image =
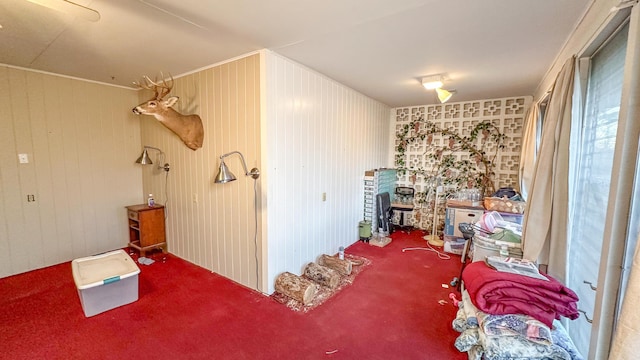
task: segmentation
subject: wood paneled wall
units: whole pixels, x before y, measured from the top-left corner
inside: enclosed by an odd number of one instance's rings
[[[248,168],[260,167],[261,148],[260,133],[260,57],[257,53],[176,78],[172,93],[180,98],[174,108],[182,114],[199,114],[202,119],[205,131],[203,148],[193,151],[186,147],[178,137],[150,116],[140,116],[142,144],[160,148],[165,155],[163,160],[171,165],[171,169],[168,174],[152,165],[143,168],[143,196],[153,192],[156,201],[166,205],[167,242],[170,252],[254,289],[259,288],[256,272],[256,257],[261,265],[261,204],[258,200],[257,255],[254,242],[254,180],[245,176],[240,157],[233,155],[225,159],[227,166],[237,177],[237,181],[224,184],[214,184],[213,180],[218,170],[220,156],[231,151],[240,151],[245,157]],[[157,164],[163,162],[157,151],[150,151],[151,158]],[[139,93],[139,102],[147,100],[150,95],[147,91]],[[262,176],[256,185],[260,192]]]
[[[133,163],[140,151],[140,126],[130,109],[136,104],[138,94],[132,90],[0,65],[0,277],[19,273],[126,246],[128,239],[125,205],[139,202],[142,187],[141,170]],[[19,163],[17,154],[27,154],[29,161],[25,164]],[[27,201],[31,194],[35,201]]]
[[[263,164],[266,175],[262,182],[267,213],[266,218],[267,287],[269,293],[273,292],[273,283],[276,276],[284,271],[300,274],[303,267],[323,253],[335,254],[340,246],[347,246],[358,240],[358,224],[363,218],[363,178],[365,170],[388,166],[389,152],[390,108],[301,65],[270,51],[264,51],[265,82],[263,132]]]
[[[176,78],[172,94],[181,98],[174,108],[183,114],[198,113],[204,122],[205,136],[203,148],[192,152],[175,135],[150,116],[133,116],[130,108],[148,99],[148,93],[0,66],[1,140],[0,277],[126,246],[128,233],[124,206],[144,202],[149,192],[166,207],[167,242],[170,252],[252,288],[271,294],[275,277],[284,270],[299,273],[304,265],[323,253],[335,253],[339,246],[347,246],[358,239],[358,222],[362,219],[363,193],[362,175],[366,169],[389,166],[389,116],[390,108],[275,53],[263,51]],[[238,180],[227,184],[213,184],[221,155],[236,150],[244,155],[248,168],[257,167],[263,172],[257,182],[245,176],[239,155],[232,155],[225,161]],[[162,150],[149,152],[155,165],[143,166],[133,164],[145,144]],[[27,153],[32,158],[30,164],[18,164],[18,153]],[[166,162],[171,165],[168,173],[156,167]],[[36,203],[26,202],[26,195],[35,193]],[[257,203],[257,228],[254,223],[254,199]],[[259,196],[254,198],[254,183]]]

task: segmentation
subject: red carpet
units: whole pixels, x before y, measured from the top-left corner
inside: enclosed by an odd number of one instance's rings
[[[225,278],[170,255],[165,263],[158,261],[150,266],[141,265],[139,301],[89,318],[84,316],[73,281],[70,264],[66,263],[0,280],[0,359],[335,359],[467,359],[466,355],[455,350],[453,343],[458,334],[450,328],[456,310],[447,296],[453,290],[442,288],[459,272],[460,260],[456,255],[450,260],[441,260],[433,253],[425,251],[401,251],[407,247],[422,247],[426,245],[418,230],[410,235],[393,233],[393,242],[383,249],[358,242],[347,249],[347,253],[365,257],[372,262],[358,276],[353,284],[343,289],[320,306],[306,313],[295,312],[268,297],[250,290]],[[153,258],[160,260],[163,255],[157,254]]]

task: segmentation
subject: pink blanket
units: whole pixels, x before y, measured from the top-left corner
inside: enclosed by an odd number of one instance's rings
[[[475,262],[465,267],[462,277],[465,287],[477,308],[489,314],[499,315],[512,314],[524,314],[532,317],[551,327],[554,319],[559,319],[563,316],[573,319],[579,318],[577,306],[578,297],[573,291],[551,277],[545,274],[549,281],[542,280],[516,274],[500,272],[488,267],[484,262]]]

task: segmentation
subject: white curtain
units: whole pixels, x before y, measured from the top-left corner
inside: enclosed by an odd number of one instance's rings
[[[524,258],[532,260],[537,260],[542,264],[548,264],[548,272],[562,282],[566,280],[568,197],[569,142],[570,138],[572,114],[572,102],[575,73],[575,57],[571,57],[564,64],[556,79],[550,96],[543,126],[540,146],[536,161],[525,211],[525,218],[522,238]]]
[[[616,299],[613,295],[619,293],[620,279],[620,269],[623,263],[624,243],[627,234],[636,168],[638,162],[638,152],[640,133],[640,10],[636,4],[631,13],[624,79],[618,131],[613,169],[612,188],[610,194],[609,216],[606,223],[603,255],[607,262],[601,266],[600,272],[604,273],[599,281],[603,286],[602,293],[610,295],[597,300],[596,306],[600,305],[602,322],[594,337],[597,343],[595,356],[605,358],[609,349],[608,336],[611,332],[616,306]],[[637,359],[640,353],[640,270],[640,250],[636,248],[629,279],[614,335],[609,356],[609,360]]]
[[[617,325],[611,350],[610,360],[632,360],[638,358],[638,352],[640,348],[640,313],[637,306],[640,305],[640,256],[639,247],[637,247],[635,253],[628,285],[622,309],[620,313],[619,321]]]
[[[526,120],[525,127],[523,132],[520,159],[519,172],[520,192],[524,199],[527,200],[533,176],[534,171],[537,147],[537,130],[540,117],[540,101],[533,104],[529,110]]]

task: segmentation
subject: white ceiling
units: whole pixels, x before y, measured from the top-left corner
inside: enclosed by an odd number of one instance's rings
[[[152,76],[160,72],[179,75],[266,47],[393,107],[436,103],[435,94],[422,88],[418,80],[424,76],[441,73],[448,74],[445,88],[457,90],[454,101],[461,101],[532,94],[592,0],[245,0],[74,0],[101,13],[100,21],[93,22],[22,0],[0,0],[0,63],[45,71],[108,83],[130,86],[144,74]]]

